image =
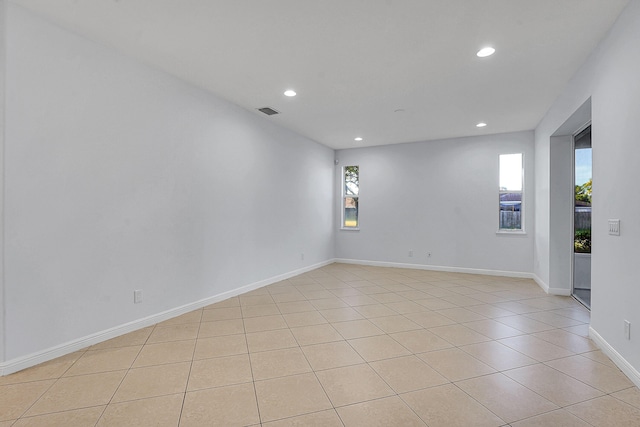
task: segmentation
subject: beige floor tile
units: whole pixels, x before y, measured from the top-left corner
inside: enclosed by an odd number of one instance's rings
[[[334,294],[325,289],[320,289],[322,290],[307,291],[301,292],[305,297],[307,300],[322,299],[331,298],[335,296]]]
[[[574,355],[571,351],[562,348],[530,335],[522,335],[520,336],[512,337],[499,340],[499,342],[536,360],[542,362]]]
[[[259,407],[261,420],[265,422],[331,409],[331,404],[317,378],[313,373],[308,373],[255,382],[255,389]]]
[[[256,332],[268,331],[269,330],[284,329],[288,328],[288,326],[284,319],[282,315],[273,315],[269,316],[265,316],[249,318],[244,318],[244,328],[247,333]]]
[[[3,421],[0,421],[0,427],[10,427],[14,425],[14,422],[15,424],[17,420],[7,420]]]
[[[405,348],[388,335],[381,335],[379,336],[375,336],[363,338],[359,338],[348,340],[349,344],[368,362],[396,357],[412,354]]]
[[[501,371],[517,368],[538,363],[537,361],[498,342],[494,341],[489,341],[460,347],[460,349],[496,370]]]
[[[271,422],[261,424],[265,427],[345,427],[334,409],[331,409],[312,413]]]
[[[334,407],[338,407],[394,395],[393,391],[369,365],[365,364],[356,365],[315,372]]]
[[[444,384],[450,382],[448,380],[417,357],[413,355],[407,356],[373,362],[369,364],[385,381],[397,393],[403,393]]]
[[[274,303],[270,304],[251,306],[242,306],[241,310],[242,312],[242,317],[245,318],[257,317],[282,314],[279,309],[277,305]]]
[[[200,323],[200,327],[198,333],[198,338],[205,338],[219,336],[241,334],[245,333],[243,319],[228,319],[230,320],[225,320],[209,322],[204,322]]]
[[[539,312],[526,314],[523,316],[533,319],[550,325],[556,328],[560,328],[576,326],[584,322],[582,322],[562,316],[546,311],[542,311],[544,312]]]
[[[184,324],[179,324],[167,326],[157,326],[147,340],[147,344],[150,344],[164,342],[186,340],[191,340],[197,338],[200,323],[188,323]]]
[[[634,386],[631,382],[621,371],[616,368],[611,368],[603,364],[581,356],[574,356],[566,358],[550,361],[545,364],[606,393],[611,393],[625,389]]]
[[[407,314],[428,311],[429,309],[416,303],[411,301],[400,300],[398,301],[382,301],[386,306],[399,314]],[[373,298],[377,297],[382,300],[385,298],[380,298],[380,295],[374,295]],[[393,299],[389,297],[385,299],[391,300]],[[387,295],[386,293],[382,295]]]
[[[601,396],[603,393],[587,385],[543,364],[537,364],[504,372],[504,374],[559,406],[562,407],[588,400]]]
[[[343,340],[343,338],[331,324],[322,324],[321,325],[303,326],[305,327],[291,328],[290,330],[300,346],[316,344]]]
[[[335,323],[331,325],[341,334],[343,338],[348,339],[359,338],[377,335],[382,335],[386,333],[380,329],[370,321],[366,319],[357,320]]]
[[[431,328],[428,330],[449,342],[457,346],[472,344],[474,343],[490,341],[491,339],[460,324],[456,324],[454,325],[449,325]]]
[[[456,308],[458,307],[455,304],[433,296],[425,299],[415,300],[416,303],[430,310],[438,310]]]
[[[300,301],[305,301],[306,299],[304,295],[297,291],[291,291],[289,292],[272,294],[273,300],[277,303],[293,302]]]
[[[239,296],[240,305],[241,307],[248,306],[253,306],[260,305],[271,304],[275,303],[271,296],[267,293],[263,294],[253,295],[248,294],[244,294]]]
[[[238,335],[230,335],[206,338],[198,339],[196,343],[192,359],[197,360],[218,357],[236,355],[248,353],[247,340],[243,334]]]
[[[517,315],[515,316],[508,316],[497,318],[495,320],[506,325],[521,331],[528,334],[533,333],[540,332],[548,330],[555,329],[554,327],[545,323],[526,317],[522,315]]]
[[[202,314],[201,321],[204,322],[217,321],[222,320],[237,319],[242,318],[242,311],[240,307],[223,307],[225,308],[204,309]]]
[[[310,301],[314,308],[318,310],[327,310],[341,308],[348,308],[349,306],[344,302],[340,299],[336,297],[330,298]]]
[[[356,306],[355,305],[354,309],[365,318],[370,319],[382,317],[389,316],[397,315],[397,313],[383,304],[375,303],[376,304]]]
[[[364,295],[354,295],[350,296],[345,296],[340,298],[351,307],[356,307],[370,305],[376,305],[380,303],[370,296]]]
[[[515,336],[522,335],[523,332],[511,327],[491,319],[490,319],[464,323],[465,326],[483,335],[495,340]]]
[[[420,354],[417,356],[442,375],[451,381],[457,381],[461,380],[489,374],[496,372],[494,369],[471,356],[458,348],[452,348]]]
[[[310,312],[292,313],[283,315],[284,318],[287,324],[290,328],[316,325],[329,323],[319,312],[315,311],[308,311]]]
[[[457,307],[448,309],[438,310],[437,313],[445,316],[459,323],[472,322],[476,322],[488,319],[484,316],[464,308]]]
[[[520,421],[511,424],[512,427],[587,427],[591,427],[591,425],[581,420],[565,410],[560,409]]]
[[[248,354],[241,354],[241,355],[218,357],[210,359],[197,360],[193,362],[190,373],[188,373],[188,383],[187,390],[192,391],[209,388],[252,382],[253,380],[249,358]]]
[[[425,311],[427,312],[422,312],[406,314],[405,317],[425,328],[430,328],[442,326],[455,324],[455,322],[447,317],[432,311]]]
[[[370,295],[373,299],[381,303],[385,304],[390,308],[398,312],[396,309],[389,305],[390,304],[401,303],[398,308],[402,309],[404,306],[402,303],[409,302],[403,297],[395,293],[388,292],[386,293],[378,293]],[[406,309],[413,310],[410,306],[407,306]],[[420,306],[420,310],[424,309],[424,307]]]
[[[94,407],[55,413],[20,419],[12,426],[19,427],[86,427],[95,427],[106,406],[98,406]]]
[[[431,351],[454,347],[452,344],[429,331],[422,329],[421,330],[409,331],[390,334],[391,337],[413,353],[416,354]]]
[[[604,396],[593,400],[581,403],[565,408],[569,412],[592,425],[597,426],[628,427],[636,427],[640,425],[640,409],[634,407],[626,403],[620,401],[610,396]]]
[[[186,393],[180,420],[180,427],[197,427],[213,425],[228,426],[246,426],[254,424],[259,424],[260,420],[257,407],[256,396],[253,384],[248,383],[202,390]]]
[[[182,407],[184,395],[182,393],[173,395],[149,398],[138,400],[119,403],[113,403],[108,405],[96,427],[114,426],[143,427],[151,425],[161,427],[172,427],[178,424]]]
[[[314,311],[316,310],[314,306],[308,301],[298,301],[296,302],[278,303],[277,305],[279,309],[282,314],[288,314],[305,312]]]
[[[504,421],[499,418],[475,400],[453,385],[447,384],[404,394],[400,396],[407,404],[411,408],[426,422],[429,427],[496,427],[504,425]]]
[[[19,418],[26,411],[54,384],[55,380],[44,380],[25,383],[5,385],[0,386],[0,402],[3,402],[0,406],[0,420],[10,420]]]
[[[614,393],[610,396],[612,396],[639,409],[640,409],[640,390],[636,387],[633,387]]]
[[[6,376],[0,377],[0,386],[4,385],[13,384],[59,378],[84,354],[84,351],[80,352],[75,352],[32,367]]]
[[[414,322],[401,315],[391,315],[393,316],[380,317],[372,318],[369,320],[386,333],[394,333],[422,329],[422,327]]]
[[[202,315],[202,309],[192,311],[176,317],[167,320],[157,324],[156,326],[168,326],[181,324],[194,323],[200,323]]]
[[[456,383],[457,386],[501,418],[508,422],[517,421],[557,409],[558,406],[540,396],[513,380],[500,373],[489,375],[462,381]]]
[[[112,400],[114,402],[119,402],[167,395],[185,392],[191,366],[191,362],[182,362],[174,364],[162,365],[133,369],[129,370],[124,378]]]
[[[26,416],[42,415],[47,413],[64,411],[89,407],[94,406],[105,405],[109,402],[125,375],[126,371],[111,372],[85,375],[63,378],[60,379],[44,393],[38,401],[27,411]]]
[[[332,294],[342,299],[347,297],[356,296],[361,296],[365,295],[361,293],[357,288],[347,287],[342,287],[344,288],[332,289],[331,292]]]
[[[132,366],[135,368],[139,367],[188,361],[192,359],[195,346],[197,340],[191,340],[187,341],[178,341],[163,343],[145,345],[140,352]]]
[[[266,331],[246,334],[246,338],[248,347],[250,353],[295,347],[298,347],[296,340],[289,329],[281,329],[283,330]]]
[[[108,340],[90,347],[89,350],[98,350],[112,348],[141,345],[145,344],[147,340],[154,328],[152,325],[151,327],[143,328]]]
[[[483,305],[478,305],[467,307],[468,310],[475,312],[484,316],[488,318],[494,319],[508,316],[512,316],[515,314],[511,311],[507,310],[495,306],[490,304],[481,304]]]
[[[285,349],[254,353],[251,354],[251,367],[253,374],[255,381],[311,372],[312,370],[304,354],[300,348]]]
[[[395,396],[351,405],[339,408],[337,410],[343,422],[345,427],[376,427],[399,426],[408,427],[413,426],[418,427],[427,425],[399,398]]]
[[[580,354],[582,356],[598,362],[608,366],[615,369],[618,369],[614,362],[605,354],[600,350],[596,350],[594,351],[588,352]]]
[[[366,295],[372,296],[376,294],[388,293],[388,290],[382,287],[375,285],[371,285],[369,286],[358,286],[357,289],[362,293]],[[352,287],[354,287],[353,282],[351,283]]]
[[[534,336],[575,353],[582,353],[597,350],[597,346],[590,339],[559,329],[532,334]]]
[[[306,346],[301,348],[312,368],[316,371],[358,364],[365,362],[355,350],[345,341],[333,342]]]
[[[320,315],[321,313],[330,323],[362,319],[365,318],[352,308],[350,307],[346,307],[344,308],[339,308],[324,310],[320,310]]]
[[[142,346],[134,346],[130,347],[124,347],[100,350],[91,350],[84,353],[66,372],[63,376],[70,376],[127,369],[131,367],[141,350]]]
[[[440,298],[459,307],[464,307],[482,304],[484,302],[476,299],[469,296],[459,295],[453,296],[445,296]]]
[[[582,325],[572,326],[574,327],[563,328],[563,330],[567,331],[586,338],[589,338],[589,324],[580,324]]]
[[[239,300],[238,296],[230,298],[227,299],[204,307],[204,310],[211,309],[221,308],[238,307],[240,306]]]

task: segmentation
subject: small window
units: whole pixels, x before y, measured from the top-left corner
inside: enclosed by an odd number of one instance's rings
[[[345,166],[343,169],[342,216],[342,228],[357,229],[359,224],[358,219],[358,207],[359,185],[359,166]]]
[[[499,160],[499,231],[523,231],[523,225],[523,153],[511,154],[500,155]]]

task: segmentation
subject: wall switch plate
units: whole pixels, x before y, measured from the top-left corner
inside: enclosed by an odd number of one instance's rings
[[[301,260],[304,260],[304,253],[301,253]]]
[[[611,235],[619,236],[620,234],[620,220],[618,219],[609,219],[608,222],[608,227],[609,225],[608,231],[609,229],[608,234]]]
[[[137,304],[142,302],[142,296],[143,298],[142,291],[143,290],[134,290],[134,303]]]
[[[624,320],[624,331],[625,337],[628,341],[629,340],[631,339],[630,322],[626,320]]]
[[[409,250],[409,257],[413,257],[413,250]]]

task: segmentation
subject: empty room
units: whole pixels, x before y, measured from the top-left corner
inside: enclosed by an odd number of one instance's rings
[[[513,426],[640,426],[640,283],[635,265],[640,254],[638,179],[640,104],[640,0],[325,0],[98,0],[0,0],[0,169],[0,426]]]

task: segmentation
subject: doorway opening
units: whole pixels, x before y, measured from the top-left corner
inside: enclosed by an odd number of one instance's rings
[[[577,300],[590,309],[591,303],[591,229],[592,207],[592,159],[591,124],[584,129],[574,135],[574,196],[573,235],[574,239],[573,252],[573,273],[572,294]]]

